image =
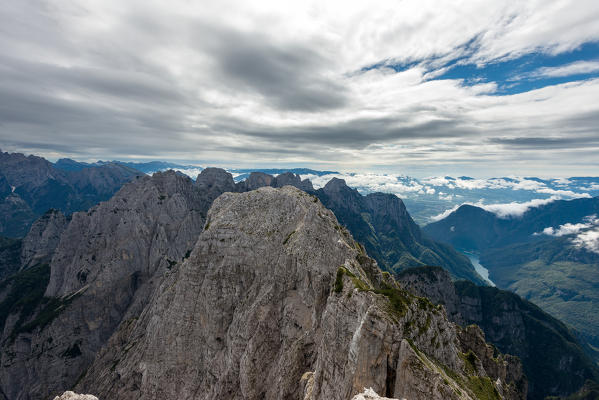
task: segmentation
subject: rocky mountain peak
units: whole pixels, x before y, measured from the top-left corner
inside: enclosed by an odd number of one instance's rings
[[[201,171],[196,180],[196,185],[201,192],[213,192],[218,194],[229,191],[235,191],[235,183],[231,174],[220,168],[208,167]]]
[[[266,186],[272,186],[274,179],[272,175],[261,172],[251,172],[248,178],[244,181],[245,185],[244,191],[247,190],[254,190]]]
[[[289,185],[293,186],[305,191],[313,191],[314,189],[312,184],[310,180],[306,179],[301,181],[301,177],[291,172],[286,172],[278,175],[274,178],[274,182],[272,186],[277,187],[281,187]]]
[[[344,179],[336,178],[332,178],[323,188],[324,192],[328,194],[338,192],[350,187],[348,187],[345,180]]]

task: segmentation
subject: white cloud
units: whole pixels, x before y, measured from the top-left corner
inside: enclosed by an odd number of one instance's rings
[[[448,209],[441,213],[437,215],[430,217],[430,222],[436,222],[442,220],[458,209],[462,204],[458,205],[456,205],[452,208]],[[463,204],[467,204],[469,203],[465,203]]]
[[[535,233],[535,235],[543,234],[551,236],[563,236],[567,235],[576,234],[582,231],[587,230],[594,227],[599,225],[599,218],[597,218],[597,215],[591,215],[584,218],[582,223],[577,223],[573,224],[571,223],[561,224],[558,228],[550,227],[545,228],[542,232]]]
[[[578,61],[565,65],[554,67],[543,67],[536,70],[531,73],[526,75],[526,77],[535,78],[558,77],[562,77],[579,74],[585,74],[599,72],[599,61]]]
[[[592,229],[578,234],[572,241],[575,246],[586,249],[592,252],[599,253],[599,229]]]
[[[549,194],[553,196],[557,196],[569,198],[588,198],[593,197],[586,193],[580,193],[569,190],[563,190],[559,189],[559,190],[548,188],[545,188],[537,190],[538,193],[542,193]]]
[[[552,197],[547,199],[535,199],[525,202],[516,202],[492,204],[484,204],[484,200],[474,203],[468,202],[457,205],[437,215],[430,218],[431,222],[436,222],[445,218],[455,211],[462,205],[470,205],[478,207],[495,214],[500,218],[504,219],[521,217],[525,212],[532,208],[538,207],[552,202],[560,198],[557,197]]]
[[[512,179],[497,178],[483,179],[464,178],[434,177],[430,177],[422,180],[422,182],[433,186],[444,186],[450,189],[454,189],[456,188],[469,190],[486,189],[502,189],[525,190],[535,190],[547,187],[544,183],[534,180],[516,177]]]
[[[593,183],[586,187],[583,187],[579,188],[580,190],[587,191],[592,191],[599,190],[599,184],[595,183]]]
[[[525,212],[532,208],[538,207],[552,202],[558,199],[557,197],[552,197],[547,199],[535,199],[525,202],[520,203],[514,202],[499,204],[481,205],[481,207],[488,211],[495,213],[498,217],[503,218],[509,218],[518,217],[522,216]]]
[[[311,179],[313,186],[317,189],[323,187],[333,178],[337,178],[345,180],[347,185],[355,188],[364,193],[376,192],[391,193],[399,196],[416,193],[425,194],[423,193],[434,194],[434,189],[425,187],[416,180],[404,177],[407,181],[402,181],[396,176],[386,174],[366,173],[362,174],[356,173],[342,173],[338,174],[329,174],[320,176],[311,174],[301,175],[301,179]]]

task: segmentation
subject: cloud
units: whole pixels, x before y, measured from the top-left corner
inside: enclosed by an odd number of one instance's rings
[[[549,227],[545,228],[542,232],[535,233],[535,235],[543,234],[551,236],[563,236],[568,235],[575,234],[593,227],[599,225],[599,220],[596,215],[592,215],[584,218],[583,223],[575,223],[577,224],[568,223],[561,225],[557,228]]]
[[[572,242],[576,247],[583,248],[587,249],[589,251],[594,252],[599,254],[599,229],[592,229],[594,230],[589,230],[581,233],[576,236],[572,241]]]
[[[484,200],[475,203],[467,202],[455,206],[441,213],[430,218],[431,222],[439,221],[445,218],[455,211],[461,206],[466,204],[482,208],[497,215],[497,217],[505,219],[521,217],[524,213],[533,208],[548,204],[560,198],[556,196],[545,199],[534,199],[529,201],[523,202],[498,203],[496,204],[484,204]]]
[[[314,187],[318,189],[324,186],[333,178],[337,178],[345,180],[348,186],[356,188],[363,193],[380,192],[396,194],[400,197],[414,193],[421,193],[434,194],[434,189],[423,186],[416,180],[405,177],[402,181],[400,177],[384,174],[369,173],[363,174],[359,174],[353,173],[349,174],[341,173],[342,174],[313,175],[309,174],[305,175],[301,175],[301,179],[310,179]]]
[[[391,172],[413,167],[422,170],[476,170],[478,175],[519,173],[576,174],[597,166],[598,78],[566,83],[515,95],[498,95],[498,82],[439,78],[452,64],[493,65],[531,53],[562,54],[599,38],[599,6],[594,1],[560,2],[548,6],[544,1],[483,3],[469,0],[459,7],[432,1],[322,2],[196,2],[116,1],[68,0],[49,6],[43,1],[29,0],[7,4],[0,11],[4,34],[0,36],[0,136],[5,150],[32,152],[51,157],[69,156],[81,159],[166,159],[232,167],[267,165],[315,165],[349,171],[371,166]],[[466,190],[490,183],[460,180],[457,187]],[[387,189],[406,193],[411,185],[400,182]],[[464,18],[464,10],[478,18]],[[564,73],[552,69],[548,74]]]
[[[588,74],[596,72],[599,72],[599,61],[578,61],[564,65],[555,67],[542,67],[535,70],[528,74],[520,77],[522,78],[546,78],[563,77],[581,74]]]

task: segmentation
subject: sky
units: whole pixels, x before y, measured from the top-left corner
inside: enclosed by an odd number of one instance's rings
[[[165,160],[230,167],[305,167],[343,171],[380,171],[421,176],[465,175],[472,176],[598,176],[599,168],[599,4],[596,0],[548,1],[315,1],[135,1],[106,0],[54,1],[23,0],[7,2],[0,8],[0,149],[37,154],[52,159],[67,157],[88,161],[100,159]]]

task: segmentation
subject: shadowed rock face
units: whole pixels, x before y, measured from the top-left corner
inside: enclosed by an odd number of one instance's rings
[[[483,381],[505,399],[523,398],[525,392],[515,390],[515,382],[510,377],[518,375],[517,362],[498,356],[493,372],[487,372],[481,362],[470,371],[460,355],[461,351],[472,350],[460,338],[469,336],[447,320],[443,310],[398,288],[390,276],[382,274],[376,264],[338,223],[334,215],[312,196],[290,186],[281,189],[265,188],[243,194],[225,193],[216,200],[209,212],[205,228],[189,257],[180,268],[168,271],[159,289],[153,292],[150,302],[138,318],[123,323],[76,387],[77,391],[90,392],[107,399],[216,399],[348,399],[368,387],[392,397],[430,399],[475,398],[470,386],[474,382]]]
[[[196,185],[199,191],[205,194],[213,194],[215,199],[217,197],[222,193],[236,191],[235,183],[231,174],[219,168],[206,168],[199,174],[196,180]]]

